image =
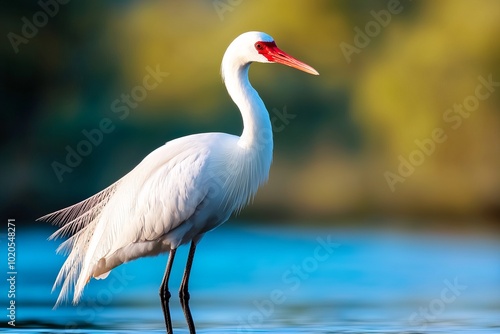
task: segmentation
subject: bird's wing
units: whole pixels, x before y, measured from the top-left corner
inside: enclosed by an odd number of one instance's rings
[[[203,182],[203,172],[208,160],[208,151],[205,145],[198,146],[192,143],[184,145],[175,156],[160,164],[151,163],[160,158],[166,152],[172,149],[173,145],[167,145],[158,149],[147,158],[151,161],[145,161],[136,167],[129,175],[127,181],[122,183],[102,213],[100,218],[104,223],[100,224],[103,228],[96,232],[94,239],[98,241],[100,251],[96,251],[94,258],[99,258],[131,243],[156,240],[186,221],[195,211],[206,195],[207,191]]]
[[[76,205],[41,218],[65,225],[51,237],[69,234],[74,234],[61,245],[59,249],[69,249],[70,253],[57,278],[54,287],[62,283],[62,289],[56,305],[63,301],[74,285],[75,287],[73,302],[78,302],[84,287],[93,274],[96,264],[103,258],[121,248],[133,243],[156,240],[189,219],[207,194],[205,167],[209,159],[211,150],[218,145],[216,134],[206,134],[185,137],[169,142],[151,153],[133,170],[107,189]]]

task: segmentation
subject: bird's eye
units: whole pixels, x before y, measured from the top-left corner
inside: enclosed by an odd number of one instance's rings
[[[255,45],[255,48],[259,51],[263,50],[264,48],[263,44],[259,42],[258,41]]]

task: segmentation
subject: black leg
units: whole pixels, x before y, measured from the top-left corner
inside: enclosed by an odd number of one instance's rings
[[[188,289],[188,284],[193,260],[196,248],[196,242],[192,241],[189,252],[186,266],[182,281],[179,292],[179,295],[182,308],[189,328],[190,334],[194,334],[196,333],[194,324],[190,310],[189,303],[190,295]]]
[[[184,273],[179,292],[179,296],[181,300],[189,300],[190,296],[188,290],[188,283],[192,265],[194,256],[196,250],[196,246],[195,242],[192,242],[190,246],[186,267]]]
[[[172,249],[169,254],[169,256],[164,276],[161,285],[159,292],[163,312],[164,316],[167,334],[173,334],[171,318],[169,308],[169,300],[171,295],[168,289],[168,283],[173,262],[175,257],[176,249]]]

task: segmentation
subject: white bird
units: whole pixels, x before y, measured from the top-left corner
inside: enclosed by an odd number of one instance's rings
[[[53,289],[62,284],[62,288],[56,303],[56,308],[74,289],[73,304],[79,303],[84,288],[91,278],[105,278],[113,268],[137,258],[169,252],[169,259],[160,291],[160,295],[167,328],[171,333],[171,325],[168,312],[168,280],[176,249],[181,245],[191,242],[188,260],[180,289],[181,300],[189,300],[188,281],[196,245],[205,233],[224,223],[232,213],[240,210],[252,199],[260,185],[267,180],[271,164],[273,147],[272,128],[269,115],[263,102],[248,80],[249,65],[253,62],[268,63],[279,63],[293,67],[311,74],[318,75],[316,70],[292,57],[279,49],[271,36],[261,32],[247,32],[239,36],[229,46],[222,59],[221,73],[229,94],[241,112],[244,128],[241,136],[219,133],[206,133],[187,136],[170,141],[148,155],[131,171],[109,187],[82,202],[39,218],[63,226],[49,238],[70,236],[57,250],[64,250],[69,254],[56,279]]]

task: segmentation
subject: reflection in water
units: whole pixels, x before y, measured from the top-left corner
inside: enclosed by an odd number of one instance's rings
[[[189,331],[190,334],[195,334],[196,331],[189,304],[189,293],[186,295],[180,296],[180,301]],[[167,290],[167,298],[162,300],[162,307],[164,315],[165,321],[166,330],[168,334],[173,334],[172,318],[171,317],[169,304],[170,294]]]

